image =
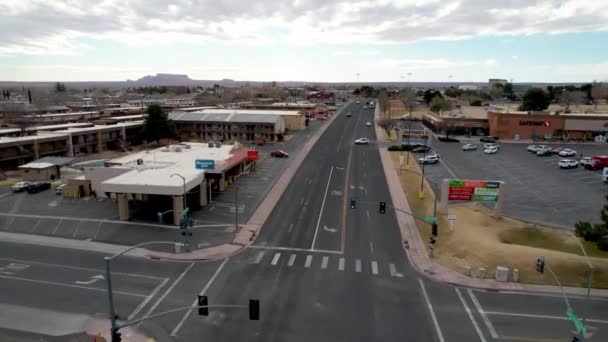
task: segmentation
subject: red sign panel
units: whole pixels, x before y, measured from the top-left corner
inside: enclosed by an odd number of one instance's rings
[[[255,150],[248,150],[247,153],[247,159],[250,161],[255,161],[259,159],[259,151]]]
[[[472,199],[475,189],[474,187],[464,186],[466,187],[449,187],[449,191],[448,198],[450,200],[464,200],[469,201]]]

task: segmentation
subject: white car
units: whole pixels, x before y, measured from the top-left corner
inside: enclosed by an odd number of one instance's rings
[[[11,186],[11,190],[14,192],[21,192],[25,190],[31,183],[26,181],[21,181],[23,182],[18,182]]]
[[[365,104],[364,109],[368,109],[368,106],[366,105]]]
[[[497,153],[498,149],[499,148],[495,146],[491,146],[487,148],[485,148],[483,152],[486,154],[493,154]]]
[[[561,157],[571,157],[576,156],[577,152],[571,149],[563,149],[557,154]]]
[[[602,179],[604,182],[608,182],[608,167],[605,167],[602,172]]]
[[[356,104],[359,104],[360,102],[361,101],[356,101]]]
[[[485,143],[483,146],[485,151],[485,149],[488,149],[493,148],[498,149],[500,146],[498,144],[494,143]]]
[[[576,160],[570,159],[561,159],[558,163],[558,165],[559,167],[565,169],[576,168],[580,165],[579,164]]]
[[[365,125],[368,127],[371,127],[372,125],[372,123],[368,121],[368,123],[367,121]]]
[[[529,145],[527,148],[528,151],[531,152],[536,153],[538,151],[542,149],[546,149],[548,147],[544,145]]]
[[[593,163],[593,159],[590,157],[583,157],[579,162],[580,165],[582,166],[591,165]]]
[[[360,138],[355,140],[355,144],[365,144],[365,145],[369,144],[370,140],[367,138]]]
[[[432,155],[428,155],[422,158],[419,158],[418,162],[421,164],[434,164],[439,162],[439,155],[435,154],[430,154]]]
[[[470,151],[475,150],[477,149],[477,145],[473,144],[466,144],[462,146],[462,150],[465,151]]]
[[[64,191],[64,189],[66,185],[67,184],[62,184],[58,186],[55,189],[55,193],[58,195],[62,195]]]

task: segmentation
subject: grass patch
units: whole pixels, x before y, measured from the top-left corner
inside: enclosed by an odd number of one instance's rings
[[[546,261],[558,276],[563,285],[585,287],[588,273],[587,264],[574,237],[560,230],[539,226],[533,226],[525,222],[509,218],[495,216],[492,211],[482,206],[472,204],[461,206],[452,206],[448,210],[457,217],[453,231],[450,230],[446,216],[438,217],[439,234],[434,254],[434,261],[461,273],[466,265],[472,268],[475,274],[480,267],[486,268],[487,278],[494,278],[497,265],[519,270],[520,282],[551,285],[555,285],[550,274],[539,275],[535,269],[536,257],[544,256]],[[425,195],[423,199],[418,198],[421,181],[420,170],[415,161],[415,156],[410,156],[410,172],[404,170],[399,174],[399,152],[391,152],[391,157],[410,205],[413,214],[420,217],[432,215],[433,209],[434,195],[427,183],[423,183]],[[594,244],[581,241],[589,254],[594,267],[594,288],[608,288],[608,252],[598,250]],[[423,241],[428,241],[430,234],[430,226],[424,222],[415,220]]]

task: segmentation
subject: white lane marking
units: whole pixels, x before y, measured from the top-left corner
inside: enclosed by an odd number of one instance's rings
[[[312,180],[309,180],[308,184],[310,185],[312,182]]]
[[[0,195],[0,198],[3,198],[11,194],[11,192],[7,192],[7,193]]]
[[[31,232],[35,232],[35,231],[41,220],[39,220],[41,219],[37,220],[36,224],[33,226]]]
[[[276,265],[281,255],[281,253],[275,253],[275,254],[271,262],[271,265]]]
[[[328,265],[328,258],[329,260],[328,256],[324,256],[322,260],[321,270],[322,269],[326,269]]]
[[[79,229],[80,229],[80,225],[82,221],[78,221],[77,226],[77,227],[74,232],[72,237],[75,238],[77,233],[78,233]]]
[[[165,278],[162,282],[160,282],[148,296],[140,303],[128,317],[127,319],[130,320],[134,318],[150,301],[160,290],[169,280],[169,278]],[[155,308],[156,306],[152,307]]]
[[[294,263],[296,258],[296,254],[292,254],[289,259],[288,262],[287,266],[289,267],[293,266]]]
[[[355,266],[356,272],[360,273],[361,271],[361,261],[360,259],[356,259],[356,264]]]
[[[342,255],[343,253],[341,251],[327,250],[318,249],[296,248],[290,247],[270,246],[266,246],[252,245],[254,246],[250,246],[250,248],[255,249],[276,250],[285,251],[308,252],[314,252],[323,253],[334,254],[338,254]]]
[[[370,250],[371,254],[373,254],[373,250],[374,251],[372,242],[371,241],[369,242]]]
[[[339,260],[339,264],[338,269],[340,271],[344,271],[345,264],[345,260],[344,258],[340,258]]]
[[[370,215],[369,210],[366,210],[366,214],[369,221],[370,219]]]
[[[520,317],[533,318],[542,319],[563,320],[567,321],[571,319],[565,316],[541,315],[533,314],[513,313],[505,312],[485,311],[486,315],[509,316]],[[586,318],[585,321],[590,322],[604,324],[608,324],[608,320]]]
[[[63,221],[63,219],[60,219],[58,223],[52,232],[52,235],[55,235],[59,227]]]
[[[263,257],[265,253],[266,252],[262,251],[260,252],[259,252],[255,259],[250,263],[254,264],[259,264]]]
[[[145,314],[144,317],[149,317],[152,313],[158,306],[174,288],[190,270],[195,264],[193,261],[178,277],[152,306]],[[136,309],[129,317],[128,319],[131,320],[137,313],[140,309]],[[141,307],[145,306],[145,304]]]
[[[96,291],[107,292],[105,287],[103,288],[96,288],[77,285],[67,284],[48,281],[38,280],[26,278],[17,277],[4,275],[0,275],[0,278],[5,279],[17,280],[22,281],[35,283],[48,285],[61,286],[65,287]],[[113,290],[113,293],[129,296],[144,298],[147,296],[143,294],[141,294]]]
[[[467,291],[472,301],[483,321],[486,326],[486,327],[493,339],[498,339],[499,337],[493,325],[487,316],[476,297],[473,293],[471,289],[467,289]]]
[[[372,261],[371,264],[372,274],[377,275],[378,273],[378,265],[376,261]]]
[[[462,303],[464,308],[468,315],[475,329],[477,334],[482,342],[487,342],[473,314],[464,299],[458,288],[455,288],[457,295]]]
[[[389,269],[391,277],[399,277],[399,278],[403,277],[403,274],[397,272],[395,264],[391,263],[390,265],[389,263]]]
[[[444,342],[445,341],[439,324],[434,311],[423,282],[419,277],[419,283],[424,297],[432,319],[438,338],[440,342]]]
[[[304,267],[307,268],[309,268],[311,266],[312,258],[314,256],[310,255],[307,255]]]
[[[320,223],[322,216],[326,199],[334,168],[334,166],[332,166],[326,187],[324,195],[322,202],[321,208],[318,219],[315,231],[313,238],[312,244],[310,249],[313,250],[315,245],[316,240],[318,231],[319,229]]]
[[[204,295],[209,288],[215,280],[227,262],[230,258],[228,257],[223,261],[209,280],[203,289],[200,293],[200,295]],[[171,336],[175,337],[182,326],[189,316],[193,310],[188,310],[172,331]],[[191,306],[195,306],[198,302],[198,298],[195,298]]]
[[[304,202],[304,198],[302,198],[299,205],[302,206],[303,202]]]
[[[292,229],[294,224],[292,223],[291,223],[288,229],[288,232],[291,232]]]

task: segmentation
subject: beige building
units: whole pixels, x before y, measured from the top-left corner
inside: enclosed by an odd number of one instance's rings
[[[45,157],[20,166],[19,169],[21,169],[23,173],[23,180],[28,181],[52,181],[60,179],[61,175],[60,170],[61,166],[67,165],[74,160],[74,158],[58,157]]]

